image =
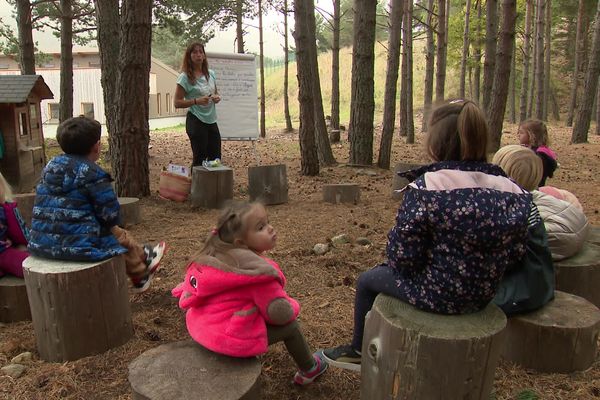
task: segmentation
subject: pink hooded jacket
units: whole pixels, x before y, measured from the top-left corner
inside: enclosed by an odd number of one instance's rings
[[[265,257],[261,257],[247,249],[232,249],[223,257],[204,256],[188,265],[185,280],[172,290],[172,294],[179,299],[179,307],[186,310],[186,323],[188,331],[193,339],[211,351],[235,357],[249,357],[264,353],[268,350],[267,324],[284,325],[296,319],[300,309],[298,302],[289,296],[284,289],[286,280],[278,265],[273,261]],[[234,267],[223,261],[229,257],[239,265]]]

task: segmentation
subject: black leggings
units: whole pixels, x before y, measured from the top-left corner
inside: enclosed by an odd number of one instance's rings
[[[189,138],[193,154],[193,161],[192,166],[196,166],[201,165],[204,160],[213,160],[217,158],[221,158],[221,139],[219,129],[217,123],[207,124],[201,121],[191,113],[188,112],[186,119],[186,131]]]

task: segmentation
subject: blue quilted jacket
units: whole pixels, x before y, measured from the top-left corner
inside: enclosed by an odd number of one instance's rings
[[[109,230],[119,223],[119,203],[111,184],[112,179],[109,174],[95,163],[83,157],[64,154],[52,159],[43,170],[41,180],[36,189],[36,197],[33,210],[32,223],[28,248],[33,255],[49,258],[71,260],[100,260],[109,258],[126,252]]]

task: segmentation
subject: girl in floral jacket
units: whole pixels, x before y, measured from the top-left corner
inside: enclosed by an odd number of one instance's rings
[[[354,332],[352,344],[323,350],[325,360],[332,365],[353,370],[360,370],[362,339],[366,314],[371,308],[377,295],[381,293],[395,297],[425,311],[443,314],[459,314],[475,312],[484,308],[493,298],[504,271],[523,257],[527,235],[528,218],[532,202],[532,196],[509,179],[499,167],[486,163],[488,128],[484,115],[473,102],[460,100],[440,106],[432,113],[425,147],[435,163],[403,174],[411,182],[404,190],[404,197],[396,217],[396,224],[388,234],[387,261],[360,275],[355,299]]]

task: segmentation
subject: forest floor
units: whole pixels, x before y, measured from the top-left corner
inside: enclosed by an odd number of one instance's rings
[[[393,223],[398,204],[390,197],[393,172],[374,168],[368,170],[347,166],[349,147],[347,141],[332,146],[339,165],[324,168],[317,177],[301,176],[297,135],[270,131],[267,140],[256,141],[256,151],[263,164],[286,164],[289,184],[289,203],[267,207],[271,222],[278,232],[278,245],[269,255],[282,266],[288,280],[287,291],[302,304],[301,320],[308,342],[314,349],[347,343],[351,338],[354,289],[357,276],[383,259],[387,233]],[[188,203],[177,203],[161,199],[157,194],[160,169],[171,163],[187,165],[192,161],[187,136],[182,130],[151,132],[150,168],[152,195],[141,200],[143,222],[129,230],[142,242],[167,241],[169,249],[157,277],[148,292],[130,296],[135,334],[128,343],[104,353],[72,362],[48,363],[38,359],[32,322],[0,325],[0,366],[4,366],[15,356],[26,351],[34,353],[34,359],[20,378],[0,377],[0,399],[20,400],[49,399],[131,399],[127,377],[128,363],[145,351],[161,344],[188,339],[183,315],[169,291],[182,280],[187,260],[197,251],[218,216],[217,210],[192,209]],[[540,374],[502,361],[496,371],[492,399],[600,399],[600,361],[586,371],[569,374]],[[261,357],[263,399],[359,399],[360,375],[332,368],[315,383],[305,388],[294,387],[290,382],[296,368],[282,344],[277,344]],[[600,183],[600,136],[590,136],[589,144],[569,145],[570,129],[551,126],[552,147],[558,154],[560,167],[549,184],[570,190],[578,196],[591,222],[600,226],[598,191]],[[247,167],[256,164],[256,155],[250,142],[223,142],[224,163],[234,168],[234,198],[247,199]],[[359,205],[333,205],[322,202],[322,187],[325,183],[358,183],[362,191]],[[416,145],[407,145],[395,138],[392,157],[393,163],[408,162],[423,163],[427,161],[422,146],[423,135],[418,133]],[[341,245],[320,257],[311,252],[315,243],[324,243],[342,232],[353,238],[366,236],[373,244],[368,246],[351,244]],[[503,144],[517,143],[516,126],[506,124]],[[376,155],[380,137],[376,135],[374,148]]]

